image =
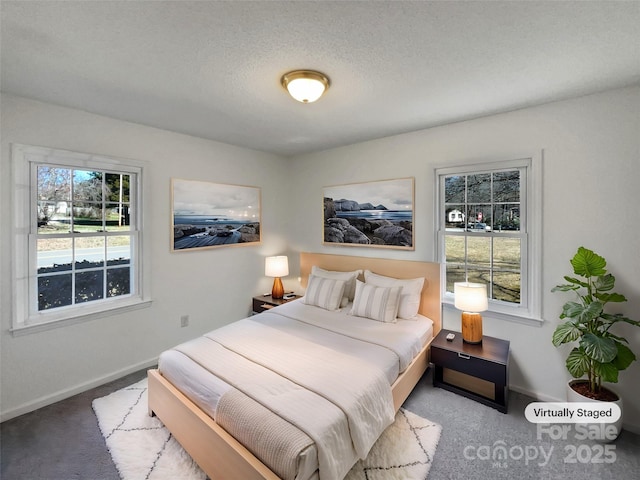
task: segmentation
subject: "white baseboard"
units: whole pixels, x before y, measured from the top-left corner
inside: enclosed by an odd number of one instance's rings
[[[509,389],[515,392],[523,394],[533,398],[538,401],[549,402],[566,402],[566,398],[561,399],[553,397],[537,392],[530,391],[514,385],[509,385]],[[624,422],[624,413],[623,416],[623,422],[622,427],[623,429],[638,435],[640,435],[640,426]]]
[[[10,410],[0,412],[0,423],[8,420],[52,404],[91,389],[138,371],[147,368],[157,365],[158,359],[156,356],[155,358],[144,361],[109,374],[78,385],[54,393],[24,404]]]
[[[567,400],[554,397],[538,392],[531,391],[514,385],[509,385],[509,389],[516,392],[533,398],[538,401],[549,402],[564,402]]]

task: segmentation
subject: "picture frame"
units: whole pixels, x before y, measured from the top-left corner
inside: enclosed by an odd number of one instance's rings
[[[323,245],[338,246],[350,246],[415,250],[413,225],[414,205],[414,177],[403,178],[323,187],[323,209],[324,213],[323,234]]]
[[[246,246],[261,244],[261,191],[259,187],[225,184],[203,181],[172,178],[171,183],[171,251],[177,252],[216,248],[227,246]]]

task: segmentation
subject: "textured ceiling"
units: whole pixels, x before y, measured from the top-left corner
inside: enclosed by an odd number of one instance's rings
[[[266,1],[121,1],[1,1],[1,91],[103,115],[283,155],[294,155],[482,116],[627,85],[640,84],[640,1],[544,2],[316,1],[294,2]],[[318,69],[329,76],[333,86],[316,104],[302,105],[289,98],[278,81],[284,72],[302,68]]]

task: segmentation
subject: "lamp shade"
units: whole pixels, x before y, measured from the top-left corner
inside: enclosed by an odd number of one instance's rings
[[[310,103],[314,102],[320,98],[329,86],[329,80],[323,73],[307,70],[299,70],[285,74],[281,80],[282,84],[293,98],[298,101],[304,103]]]
[[[289,274],[288,261],[288,256],[273,256],[271,257],[266,257],[265,264],[265,276],[270,277],[284,277]]]
[[[485,284],[465,282],[456,282],[454,285],[455,307],[465,312],[472,312],[476,313],[486,311],[488,308],[487,289]]]

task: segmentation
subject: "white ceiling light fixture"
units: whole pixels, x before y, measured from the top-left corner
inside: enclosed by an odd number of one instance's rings
[[[295,100],[304,103],[312,103],[319,99],[329,87],[330,82],[327,76],[319,72],[310,70],[297,70],[284,74],[281,81],[283,86]]]

